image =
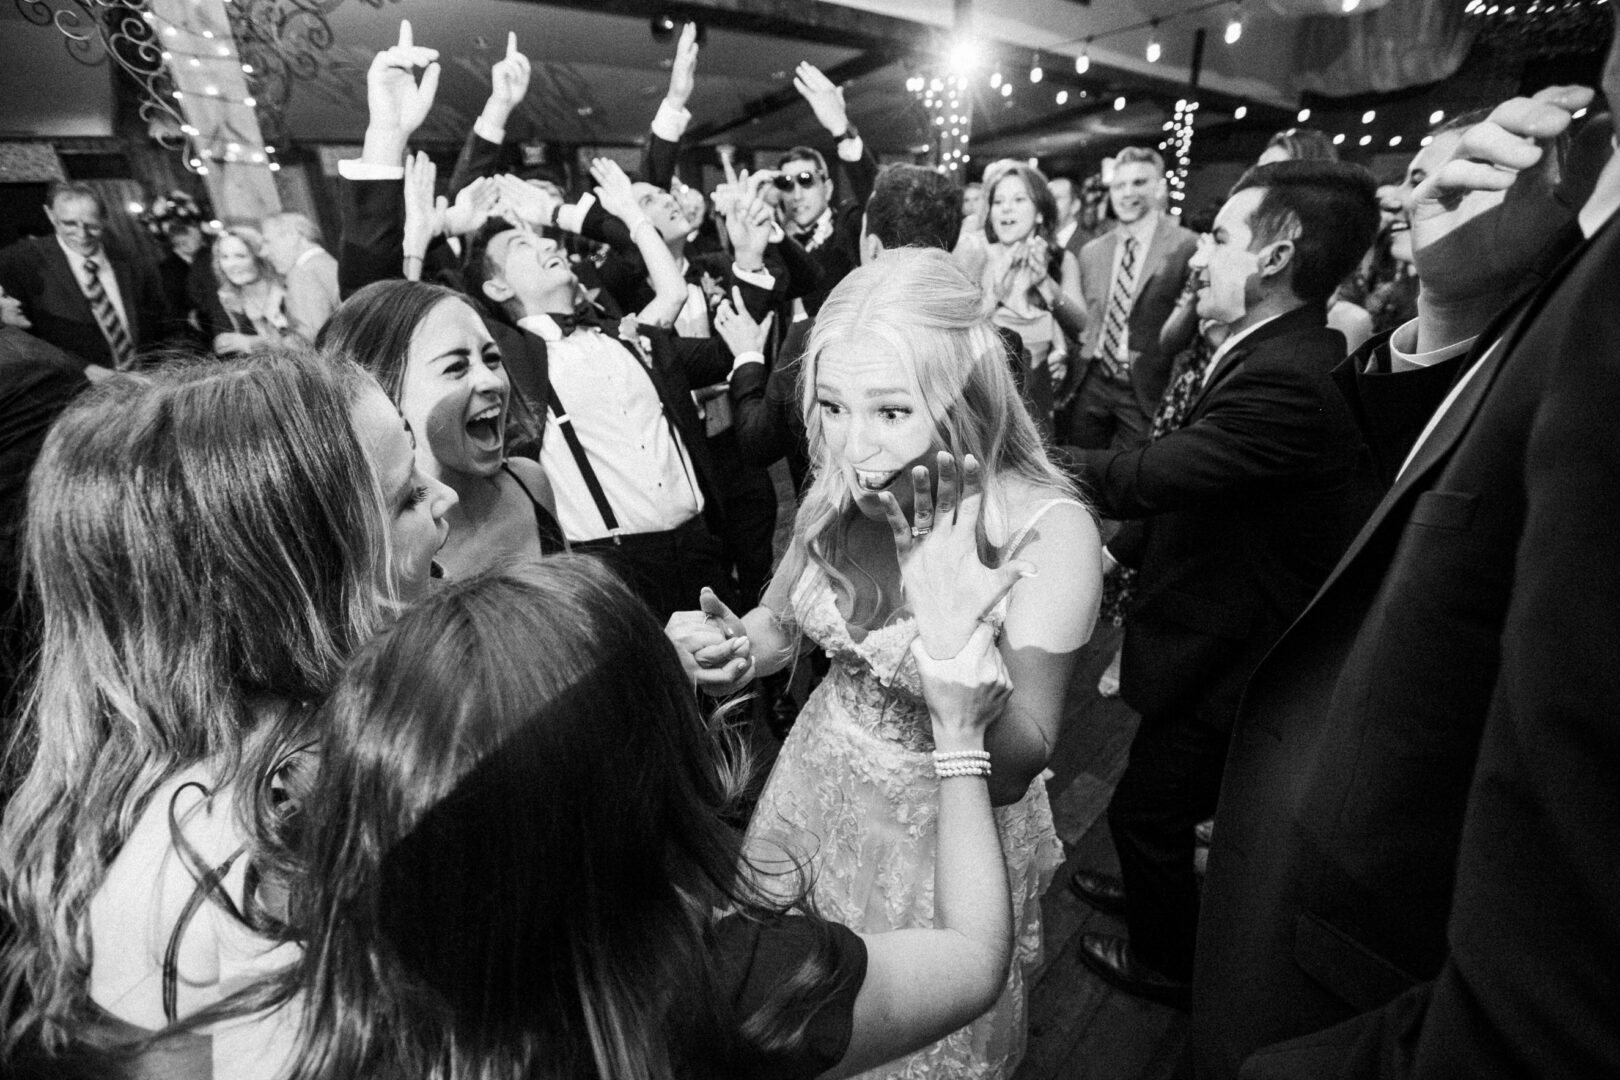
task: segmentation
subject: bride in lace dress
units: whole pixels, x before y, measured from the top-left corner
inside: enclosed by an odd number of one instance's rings
[[[1041,958],[1040,898],[1062,860],[1042,775],[1056,738],[1075,655],[1093,630],[1100,590],[1100,546],[1092,515],[1050,462],[1016,390],[1000,341],[981,313],[979,289],[941,252],[902,248],[849,275],[817,315],[805,360],[804,404],[815,477],[801,504],[792,544],[761,606],[739,620],[705,591],[702,612],[677,613],[669,626],[698,684],[722,693],[795,661],[812,644],[827,650],[832,671],[811,696],[782,749],[750,825],[750,854],[760,868],[807,870],[810,894],[820,914],[865,934],[934,925],[934,842],[938,783],[931,764],[931,725],[909,646],[923,625],[963,625],[944,614],[970,612],[995,626],[1014,690],[1006,711],[985,737],[992,764],[990,790],[1012,893],[1014,956],[1004,992],[986,1015],[927,1048],[866,1075],[877,1077],[990,1078],[1011,1076],[1022,1056],[1026,1037],[1026,982]],[[912,543],[931,529],[937,513],[976,521],[977,549]],[[952,490],[961,461],[961,505],[932,505],[933,472]],[[951,656],[963,643],[923,639],[930,656]],[[953,556],[1003,568],[1004,575],[973,573]],[[798,874],[782,873],[782,889],[800,887]]]

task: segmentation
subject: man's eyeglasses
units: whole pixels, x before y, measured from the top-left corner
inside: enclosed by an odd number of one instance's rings
[[[793,175],[785,174],[779,174],[773,178],[773,185],[782,192],[790,192],[796,184],[801,190],[808,190],[823,182],[825,178],[817,172],[812,170],[805,170]]]

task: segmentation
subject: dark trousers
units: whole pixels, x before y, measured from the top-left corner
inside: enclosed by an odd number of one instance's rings
[[[773,482],[765,469],[747,464],[742,460],[734,432],[727,430],[707,439],[724,518],[721,538],[725,561],[735,570],[737,603],[733,608],[740,614],[757,606],[772,569],[772,543],[776,525],[777,497]]]
[[[1102,360],[1090,361],[1069,408],[1067,444],[1087,449],[1132,449],[1147,443],[1151,428],[1151,417],[1142,410],[1128,376],[1120,380],[1108,373]]]
[[[636,592],[662,623],[677,610],[698,610],[700,589],[707,585],[735,610],[735,593],[726,569],[722,544],[709,529],[700,514],[677,528],[664,532],[621,535],[617,544],[610,538],[572,544],[572,552],[593,555],[603,560]]]
[[[1170,978],[1191,981],[1198,914],[1198,888],[1194,868],[1194,827],[1214,813],[1231,733],[1197,720],[1190,714],[1143,717],[1132,744],[1127,765],[1108,807],[1108,820],[1121,868],[1132,951],[1139,960]]]

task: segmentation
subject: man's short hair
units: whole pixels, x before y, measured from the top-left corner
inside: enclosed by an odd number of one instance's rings
[[[50,182],[45,197],[46,205],[53,207],[58,199],[64,197],[88,199],[93,203],[102,217],[106,218],[106,206],[100,195],[89,185],[81,181],[62,180]]]
[[[1162,156],[1157,150],[1147,147],[1133,147],[1125,147],[1115,156],[1114,161],[1116,168],[1121,165],[1136,163],[1145,163],[1154,166],[1161,175],[1166,172],[1165,162]]]
[[[950,250],[954,247],[961,227],[962,191],[955,182],[933,169],[909,164],[896,164],[884,168],[878,177],[866,208],[866,231],[880,240],[886,249],[905,247],[929,247]]]
[[[300,238],[314,244],[321,244],[321,234],[319,228],[308,216],[298,212],[286,211],[267,216],[261,223],[261,233],[275,227],[287,227],[295,231]]]
[[[798,160],[808,160],[813,162],[823,177],[828,179],[831,175],[824,157],[817,149],[804,146],[798,146],[791,149],[779,157],[776,167],[780,170],[790,162]]]
[[[516,227],[504,219],[491,217],[479,228],[468,241],[462,263],[461,272],[463,290],[481,310],[504,321],[511,321],[510,314],[505,307],[488,296],[483,287],[486,282],[500,276],[501,270],[490,262],[488,250],[491,241],[502,233],[512,230]]]
[[[1262,199],[1248,220],[1253,242],[1260,245],[1290,238],[1295,243],[1291,283],[1294,293],[1307,302],[1325,302],[1373,243],[1380,221],[1375,178],[1360,165],[1321,160],[1287,160],[1248,169],[1234,186],[1231,195],[1250,188],[1263,188]]]
[[[1328,136],[1318,129],[1296,127],[1277,132],[1268,140],[1265,149],[1281,149],[1287,156],[1287,160],[1339,160],[1338,150]]]

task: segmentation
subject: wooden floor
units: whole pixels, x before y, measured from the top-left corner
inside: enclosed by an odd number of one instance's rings
[[[1077,866],[1117,873],[1117,863],[1104,816],[1107,802],[1124,767],[1137,716],[1118,699],[1100,699],[1096,682],[1118,645],[1122,630],[1104,625],[1082,653],[1069,697],[1069,710],[1050,768],[1055,775],[1048,783],[1056,827],[1068,858],[1042,903],[1046,957],[1030,993],[1030,1035],[1026,1057],[1014,1080],[1167,1080],[1176,1076],[1187,1027],[1186,1013],[1119,992],[1092,974],[1079,960],[1079,937],[1089,931],[1124,934],[1123,922],[1093,910],[1067,890],[1067,880]]]

